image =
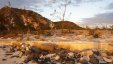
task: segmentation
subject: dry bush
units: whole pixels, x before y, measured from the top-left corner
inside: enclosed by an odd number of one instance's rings
[[[89,35],[91,35],[95,38],[100,38],[101,34],[99,31],[95,30],[89,30]]]
[[[45,45],[40,43],[37,43],[33,45],[33,46],[43,49],[43,50],[54,51],[54,46]]]
[[[63,43],[59,45],[58,44],[58,48],[62,48],[67,50],[71,50],[71,46]]]

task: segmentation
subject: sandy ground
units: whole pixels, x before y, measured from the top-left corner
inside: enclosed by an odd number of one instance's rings
[[[6,54],[6,50],[5,50],[1,48],[0,49],[0,64],[18,64],[22,62],[22,60],[18,58],[10,58],[12,57],[4,54]]]
[[[26,63],[23,62],[23,59],[19,57],[16,57],[16,55],[18,55],[19,52],[18,51],[13,53],[7,53],[8,50],[10,49],[7,47],[6,48],[2,48],[2,46],[0,46],[0,64],[26,64]],[[27,64],[36,64],[37,63],[29,62],[29,63],[27,63]],[[15,56],[15,57],[14,57]]]

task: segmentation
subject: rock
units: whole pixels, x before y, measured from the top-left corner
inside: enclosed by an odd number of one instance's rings
[[[47,64],[52,64],[52,63],[48,61],[49,62],[44,63]]]
[[[74,62],[72,61],[66,61],[65,64],[74,64]]]
[[[21,57],[22,61],[25,61],[27,58],[27,56],[23,56]]]
[[[3,58],[5,59],[2,59],[2,61],[6,61],[8,59]]]
[[[60,56],[59,55],[56,55],[52,58],[55,60],[59,60],[60,58]]]
[[[26,63],[29,64],[38,64],[35,62],[29,61],[31,62]]]
[[[86,58],[84,57],[82,57],[79,62],[83,64],[88,64],[88,62]]]
[[[91,59],[86,56],[84,56],[79,59],[81,60],[86,60],[87,62]]]
[[[110,62],[113,62],[113,58],[109,57],[103,57],[104,61],[112,63]]]
[[[51,58],[55,55],[57,54],[48,54],[44,57],[48,57]]]
[[[68,55],[69,59],[70,58],[74,57],[74,53],[73,52],[69,52]]]
[[[108,63],[103,60],[102,60],[98,62],[100,63],[98,64],[106,64]]]
[[[99,64],[99,61],[95,56],[91,55],[90,58],[89,62],[93,64]]]
[[[101,56],[105,56],[103,57],[108,56],[107,53],[103,52],[102,51]]]

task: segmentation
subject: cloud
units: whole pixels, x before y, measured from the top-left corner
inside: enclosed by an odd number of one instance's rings
[[[95,15],[95,17],[88,18],[84,18],[83,20],[85,25],[86,24],[90,24],[88,25],[97,24],[113,24],[113,12],[108,12],[110,13],[104,13]]]
[[[22,8],[29,9],[35,11],[42,12],[41,6],[42,7],[48,2],[45,0],[0,0],[0,8],[1,8],[8,5],[9,1],[11,3],[11,7],[18,8]]]
[[[21,8],[25,6],[26,7],[30,8],[30,6],[36,6],[40,5],[41,6],[43,2],[44,4],[45,0],[0,0],[0,7],[2,7],[9,4],[7,3],[10,2],[12,7],[14,7]]]
[[[109,4],[106,8],[107,9],[113,9],[113,2]]]
[[[60,1],[64,1],[62,2],[66,1],[70,1],[75,2],[78,4],[84,2],[88,2],[86,3],[91,2],[95,2],[104,1],[102,0],[52,0],[54,1],[58,1],[56,2]]]
[[[0,8],[6,5],[8,5],[8,2],[10,2],[12,6],[12,7],[23,8],[25,7],[30,9],[31,6],[32,8],[35,7],[48,6],[53,6],[57,4],[64,3],[67,1],[71,1],[71,5],[79,5],[84,2],[84,3],[87,2],[94,2],[103,1],[101,0],[0,0]]]
[[[87,2],[97,2],[102,1],[104,0],[84,0]]]

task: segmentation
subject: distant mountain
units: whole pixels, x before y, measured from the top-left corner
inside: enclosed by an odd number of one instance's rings
[[[58,29],[85,29],[72,22],[68,21],[57,21],[59,22],[54,22],[55,28]]]
[[[21,9],[8,7],[9,6],[6,6],[0,9],[0,34],[5,34],[9,33],[7,34],[12,33],[14,34],[15,32],[15,34],[20,33],[26,33],[28,31],[32,32],[35,31],[47,29],[50,29],[49,24],[51,21],[48,19],[44,17],[37,13],[30,10]]]

